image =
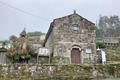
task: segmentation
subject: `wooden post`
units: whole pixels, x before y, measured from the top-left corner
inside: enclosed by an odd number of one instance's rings
[[[39,56],[37,53],[37,63],[38,65]]]
[[[49,63],[50,65],[51,57],[51,53],[49,56]]]

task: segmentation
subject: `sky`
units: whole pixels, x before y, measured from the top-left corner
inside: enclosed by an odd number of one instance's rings
[[[25,28],[26,28],[26,31],[29,32],[39,31],[47,33],[46,32],[48,31],[50,24],[53,20],[53,19],[65,16],[73,13],[73,10],[76,10],[77,13],[87,19],[95,23],[98,21],[100,15],[105,16],[117,15],[120,16],[120,0],[0,0],[0,40],[4,40],[9,39],[9,36],[14,35],[19,36],[20,32]]]

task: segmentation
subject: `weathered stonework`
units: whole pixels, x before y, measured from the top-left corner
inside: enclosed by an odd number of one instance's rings
[[[68,62],[64,63],[64,60],[63,63],[65,64],[72,63],[79,64],[86,63],[90,63],[94,62],[94,58],[96,53],[95,34],[96,29],[95,28],[95,24],[82,17],[76,13],[69,15],[61,18],[55,19],[54,20],[51,24],[48,32],[46,36],[45,43],[44,45],[52,51],[53,55],[53,57],[58,56],[66,57],[70,60]],[[90,53],[86,53],[86,50],[90,51]],[[74,57],[74,52],[77,55],[75,56]],[[79,55],[76,53],[80,53]],[[71,54],[72,52],[73,54],[73,55]],[[78,60],[80,61],[77,61]]]

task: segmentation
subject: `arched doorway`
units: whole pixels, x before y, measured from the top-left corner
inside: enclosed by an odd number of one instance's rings
[[[72,48],[71,53],[71,63],[76,64],[80,64],[81,60],[81,55],[80,57],[81,53],[82,52],[78,49],[80,48]]]

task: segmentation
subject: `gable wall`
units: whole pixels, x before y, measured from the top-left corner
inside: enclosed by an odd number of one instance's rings
[[[71,63],[71,50],[73,45],[80,45],[80,48],[83,49],[82,53],[81,54],[82,62],[80,63],[84,63],[86,59],[89,61],[90,61],[89,58],[92,57],[93,57],[93,56],[96,52],[95,37],[95,30],[94,28],[95,26],[89,22],[79,16],[75,15],[71,15],[73,16],[67,16],[62,18],[56,19],[55,18],[54,23],[53,27],[54,26],[50,35],[47,41],[46,46],[50,47],[50,42],[53,46],[54,44],[52,51],[53,49],[53,54],[54,52],[53,56],[62,56],[68,58],[65,60],[69,62],[66,63]],[[72,30],[73,24],[78,24],[80,27],[80,32],[77,32],[77,33],[73,31]],[[88,49],[88,47],[92,49],[92,53],[94,53],[90,55],[85,53],[85,51],[84,51],[87,47]]]

